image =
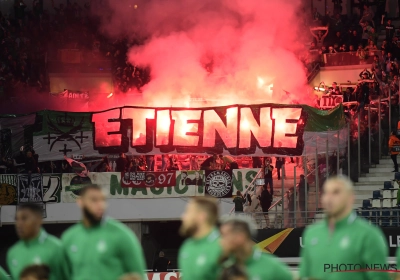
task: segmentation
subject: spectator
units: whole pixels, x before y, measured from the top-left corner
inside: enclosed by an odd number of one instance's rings
[[[277,157],[276,159],[276,163],[277,175],[279,181],[281,178],[281,169],[284,169],[285,159],[286,158],[281,157]],[[281,146],[281,143],[280,144]]]
[[[233,201],[235,205],[235,213],[243,213],[243,205],[245,204],[245,200],[242,195],[240,191],[238,191],[236,192],[236,196],[233,200]]]
[[[266,222],[266,227],[264,228],[269,228],[269,218],[268,213],[269,209],[271,206],[272,199],[273,197],[271,193],[268,190],[266,186],[264,186],[260,196],[259,195],[259,199],[263,214]]]
[[[168,271],[168,267],[170,263],[170,262],[166,257],[165,259],[165,255],[163,251],[160,251],[159,256],[154,262],[153,267],[153,271],[156,272],[166,272]]]
[[[388,42],[392,42],[392,40],[394,36],[395,32],[395,28],[394,25],[392,25],[390,18],[387,22],[386,27],[385,25],[386,35],[386,41]]]
[[[210,157],[205,160],[204,161],[200,166],[200,170],[213,170],[215,168],[216,162],[216,161],[218,157],[216,154],[212,154],[214,155]]]
[[[147,155],[146,158],[147,171],[154,171],[155,165],[154,156],[152,155]]]
[[[190,156],[190,170],[199,170],[198,157],[194,155]]]
[[[299,195],[299,210],[301,214],[301,217],[304,218],[307,216],[305,210],[306,212],[306,186],[305,177],[302,173],[302,175],[300,175],[300,181],[297,186]]]
[[[268,158],[265,158],[263,170],[264,174],[264,184],[265,188],[267,188],[269,184],[271,196],[273,196],[273,180],[272,175],[274,167],[271,164],[271,159],[267,157]]]
[[[120,157],[116,160],[116,172],[125,172],[129,166],[128,164],[128,160],[126,159],[126,155],[124,153],[120,153]]]
[[[393,161],[394,167],[394,171],[392,172],[398,172],[399,170],[398,171],[397,155],[399,154],[400,150],[400,141],[397,136],[397,130],[393,130],[391,133],[389,140],[389,149],[392,161]]]
[[[231,170],[235,169],[239,169],[238,163],[235,161],[233,157],[229,156],[227,156],[219,155],[219,157],[222,162],[222,169],[223,169],[227,168]]]
[[[25,166],[24,164],[25,170],[26,172],[30,174],[31,173],[36,173],[38,172],[37,163],[35,160],[31,151],[29,151],[26,153]]]

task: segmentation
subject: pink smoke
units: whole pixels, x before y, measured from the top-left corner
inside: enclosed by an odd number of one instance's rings
[[[306,75],[303,64],[297,59],[295,52],[302,50],[298,41],[306,36],[299,36],[302,21],[297,12],[300,7],[300,0],[145,0],[108,0],[107,17],[103,17],[105,31],[111,35],[131,34],[133,38],[140,36],[148,38],[143,45],[131,48],[128,54],[129,62],[139,66],[151,66],[151,82],[143,88],[144,102],[139,105],[158,106],[192,106],[267,103],[307,103],[311,101],[306,89]],[[193,102],[193,98],[206,100],[209,102]]]

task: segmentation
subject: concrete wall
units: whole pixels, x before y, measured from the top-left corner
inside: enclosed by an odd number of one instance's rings
[[[108,215],[116,219],[124,221],[136,221],[179,220],[185,208],[189,198],[163,198],[158,199],[109,199],[109,204]],[[80,220],[81,215],[77,206],[73,203],[59,203],[55,204],[46,204],[47,218],[43,221],[46,223],[73,223]],[[1,209],[1,222],[4,224],[13,223],[15,216],[16,206],[3,206]],[[230,198],[225,201],[221,201],[220,206],[221,213],[225,214],[229,213],[233,206]],[[136,225],[132,225],[132,228],[138,236],[141,236],[141,229]]]

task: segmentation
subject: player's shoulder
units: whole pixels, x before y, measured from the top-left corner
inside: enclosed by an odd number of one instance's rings
[[[19,241],[18,241],[8,249],[7,254],[7,256],[10,256],[18,252],[21,247],[22,249],[23,243],[20,239]]]
[[[306,238],[311,235],[316,235],[322,232],[326,227],[326,222],[323,220],[310,225],[305,228],[303,234],[303,238]]]
[[[81,223],[78,223],[70,227],[65,231],[64,232],[61,237],[62,242],[68,242],[68,240],[75,239],[77,234],[82,230],[82,226]]]
[[[131,236],[135,236],[135,235],[131,229],[127,226],[121,222],[117,220],[107,217],[104,222],[106,227],[110,230],[111,230],[114,235],[122,236],[124,237]]]
[[[373,224],[371,224],[365,219],[360,217],[356,217],[356,218],[353,225],[357,227],[357,233],[359,233],[361,235],[367,236],[371,238],[380,236],[379,237],[383,236],[383,233],[381,229],[377,226]]]
[[[44,242],[45,242],[51,246],[57,247],[61,247],[62,245],[61,240],[55,236],[50,234],[46,233],[44,239],[45,237]]]

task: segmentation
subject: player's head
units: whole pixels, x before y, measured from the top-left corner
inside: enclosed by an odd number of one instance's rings
[[[218,218],[218,207],[217,202],[215,199],[203,197],[195,197],[188,203],[184,213],[183,213],[181,218],[182,222],[180,230],[180,234],[183,236],[190,237],[194,236],[201,228],[208,227],[213,227],[216,225]]]
[[[200,177],[200,176],[199,172],[195,172],[195,179],[199,179]]]
[[[327,216],[335,218],[340,217],[345,214],[351,211],[354,201],[353,184],[347,177],[341,176],[336,176],[338,177],[333,177],[326,180],[323,187],[322,200],[322,204]]]
[[[87,185],[80,190],[80,196],[77,201],[78,205],[81,209],[84,217],[92,224],[96,224],[100,223],[106,210],[107,206],[106,196],[102,189],[97,185]]]
[[[33,265],[25,268],[20,274],[20,280],[45,280],[49,279],[49,275],[50,271],[49,267],[45,265]]]
[[[159,257],[164,257],[165,255],[163,251],[160,251],[159,253]]]
[[[40,204],[27,203],[19,205],[17,210],[15,219],[16,223],[15,222],[17,234],[19,238],[24,240],[27,239],[31,239],[37,236],[40,230],[42,223],[43,212],[42,207]]]
[[[221,231],[221,245],[225,254],[228,255],[234,254],[240,252],[251,242],[252,242],[252,238],[255,234],[256,226],[253,221],[249,218],[241,215],[242,216],[231,216],[224,218],[221,222],[220,233]]]
[[[247,280],[248,278],[243,267],[238,265],[239,264],[234,264],[225,268],[224,268],[221,274],[220,280]]]
[[[181,174],[182,179],[184,179],[188,176],[186,171],[182,171]]]

